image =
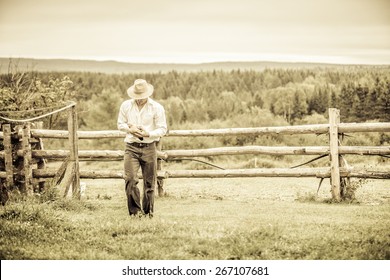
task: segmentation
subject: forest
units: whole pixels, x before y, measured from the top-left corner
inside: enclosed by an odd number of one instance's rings
[[[116,129],[116,120],[120,104],[128,98],[126,91],[136,78],[144,78],[155,87],[153,98],[165,106],[169,129],[189,129],[235,127],[249,127],[327,123],[327,108],[332,107],[340,109],[342,122],[390,121],[390,66],[346,66],[342,68],[322,67],[311,69],[271,69],[260,71],[249,70],[181,72],[176,71],[132,74],[108,74],[88,72],[21,72],[11,68],[9,72],[0,76],[0,107],[1,115],[16,118],[22,118],[38,114],[72,100],[78,102],[79,130],[107,130]],[[44,128],[66,129],[66,118],[59,115],[45,119]],[[246,143],[255,143],[252,139],[236,140],[227,144],[239,145]],[[378,141],[383,144],[389,141],[388,136],[382,134]]]

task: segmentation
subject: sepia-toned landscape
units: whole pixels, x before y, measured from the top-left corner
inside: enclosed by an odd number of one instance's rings
[[[243,260],[256,259],[277,259],[386,260],[390,258],[389,243],[390,199],[388,175],[390,168],[388,154],[371,151],[372,155],[347,154],[343,157],[352,168],[378,170],[383,178],[350,178],[349,193],[340,203],[332,199],[330,179],[300,177],[296,178],[272,177],[208,178],[164,178],[164,193],[158,195],[156,190],[156,212],[153,218],[130,218],[127,213],[123,179],[80,179],[84,187],[80,198],[63,197],[65,189],[47,180],[43,189],[36,186],[32,195],[26,196],[20,186],[8,186],[8,199],[0,209],[0,259],[161,259]],[[25,68],[21,62],[9,60],[1,66],[8,71],[0,76],[0,100],[2,116],[19,120],[40,114],[35,109],[46,108],[46,112],[71,100],[76,102],[78,131],[115,131],[119,105],[127,98],[126,89],[137,78],[144,78],[155,86],[153,98],[165,106],[169,131],[235,128],[288,127],[329,123],[328,108],[339,108],[341,123],[388,123],[390,119],[390,70],[389,66],[327,65],[265,67],[261,70],[248,69],[246,64],[235,64],[233,70],[221,69],[210,71],[172,69],[162,72],[155,71],[159,65],[150,65],[150,71],[140,72],[81,71],[77,67],[70,71],[30,71],[35,67]],[[194,170],[280,168],[289,168],[302,164],[311,168],[329,167],[328,157],[309,162],[314,156],[302,155],[246,154],[168,159],[162,162],[161,171]],[[296,147],[329,145],[328,133],[288,135],[275,133],[268,135],[227,135],[195,137],[167,137],[162,139],[162,151],[227,147]],[[390,132],[373,132],[345,133],[342,146],[378,147],[385,151],[390,143]],[[95,139],[78,139],[78,149],[91,151],[124,150],[123,137]],[[101,170],[122,170],[123,162],[117,156],[116,160],[91,160],[80,158],[80,169],[97,173]],[[42,119],[44,129],[68,130],[67,115],[63,112]],[[67,139],[43,139],[44,150],[68,149]],[[58,169],[63,161],[47,158],[46,167]]]

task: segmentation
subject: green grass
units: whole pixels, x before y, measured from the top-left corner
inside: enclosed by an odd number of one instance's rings
[[[56,192],[25,200],[14,197],[7,206],[0,208],[0,259],[193,259],[300,259],[390,259],[390,198],[389,181],[382,180],[368,181],[357,190],[356,201],[349,203],[329,203],[330,192],[329,181],[324,181],[317,196],[318,179],[260,178],[243,178],[239,179],[168,179],[165,183],[166,196],[156,198],[154,218],[137,219],[128,217],[123,182],[119,180],[87,180],[87,190],[81,201],[61,198]]]

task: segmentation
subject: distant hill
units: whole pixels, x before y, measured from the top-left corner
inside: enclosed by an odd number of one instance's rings
[[[32,70],[40,72],[65,72],[69,71],[82,72],[120,73],[141,73],[166,72],[174,70],[179,72],[184,71],[190,72],[195,71],[206,71],[221,70],[228,71],[240,69],[241,70],[251,70],[260,71],[269,68],[282,68],[286,69],[297,68],[314,68],[345,67],[349,65],[330,64],[320,63],[303,63],[281,62],[269,62],[265,61],[253,62],[218,62],[212,63],[190,64],[136,63],[130,63],[114,61],[75,60],[65,59],[43,59],[21,58],[14,58],[11,60],[17,64],[20,71]],[[10,60],[9,58],[0,58],[0,73],[7,73]]]

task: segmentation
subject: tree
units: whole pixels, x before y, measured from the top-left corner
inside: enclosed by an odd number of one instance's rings
[[[281,82],[279,78],[276,74],[277,73],[266,72],[266,73],[264,77],[264,84],[266,88],[271,89],[276,88],[280,86],[281,86]]]
[[[183,102],[180,97],[174,96],[170,96],[167,100],[163,102],[163,104],[165,108],[168,122],[168,124],[172,126],[173,125],[179,124],[183,121],[185,108]]]
[[[340,95],[340,111],[341,117],[343,120],[350,121],[354,119],[353,111],[352,110],[354,102],[354,90],[352,84],[347,84],[349,85],[343,85]]]
[[[366,113],[371,109],[366,105],[369,105],[367,101],[369,100],[368,92],[369,92],[368,88],[367,87],[363,87],[359,84],[354,90],[353,104],[352,109],[352,113],[354,117],[361,121],[365,121],[370,116]]]
[[[330,107],[334,108],[338,108],[339,107],[338,103],[339,105],[339,99],[335,91],[332,90],[331,94],[330,103]]]
[[[100,94],[94,95],[92,97],[83,107],[84,111],[79,112],[79,118],[83,118],[84,122],[84,126],[90,130],[106,130],[117,129],[117,119],[120,106],[123,100],[123,94],[116,89],[112,88],[108,88],[103,90]]]
[[[386,84],[386,88],[382,91],[381,91],[379,96],[378,99],[378,103],[381,104],[380,107],[380,120],[383,121],[390,121],[390,81],[387,81]]]
[[[300,119],[307,114],[307,112],[308,106],[304,97],[303,98],[303,93],[301,93],[297,90],[294,94],[293,105],[293,109],[292,116],[291,116],[293,120],[298,120]]]
[[[73,83],[68,76],[65,75],[61,78],[54,78],[49,76],[46,81],[39,79],[37,73],[33,72],[24,72],[18,71],[17,66],[13,65],[11,60],[8,74],[0,74],[0,107],[3,115],[19,119],[31,118],[52,111],[60,106],[62,106],[68,101],[76,99],[75,92],[73,89]],[[44,119],[44,126],[51,129],[57,125],[62,129],[66,124],[66,117],[64,121],[63,114],[56,114]]]
[[[264,101],[260,93],[256,92],[254,96],[253,102],[251,104],[252,108],[253,107],[263,108],[264,104]]]
[[[273,109],[274,114],[282,116],[287,122],[291,123],[292,121],[293,106],[294,94],[295,92],[293,88],[279,88],[273,91],[274,94],[272,100],[271,105]]]

